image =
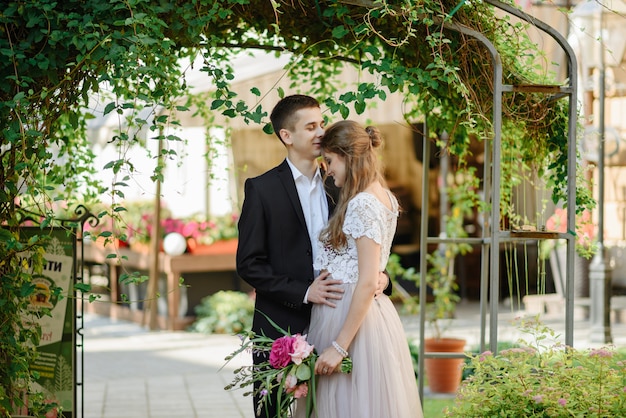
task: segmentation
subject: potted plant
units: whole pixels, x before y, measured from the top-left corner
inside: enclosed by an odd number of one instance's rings
[[[467,254],[472,248],[469,244],[455,242],[440,245],[434,252],[427,254],[428,270],[425,275],[429,296],[425,310],[426,314],[425,321],[429,325],[430,336],[424,340],[424,352],[430,353],[451,352],[463,353],[466,344],[465,340],[444,335],[455,313],[457,304],[460,300],[455,272],[455,263],[457,256]],[[474,208],[480,208],[482,204],[476,192],[477,179],[469,176],[461,177],[467,179],[460,183],[451,185],[448,189],[451,205],[451,212],[443,217],[442,236],[453,238],[464,238],[468,236],[465,227],[465,219],[472,215]],[[426,358],[424,362],[427,379],[431,391],[437,393],[455,393],[461,381],[464,358]],[[393,281],[393,298],[401,303],[401,308],[408,314],[420,314],[420,299],[406,291],[398,279],[412,282],[419,287],[420,275],[413,267],[403,268],[399,254],[391,254],[386,269]]]
[[[457,286],[454,271],[454,259],[458,249],[440,248],[428,257],[432,266],[427,275],[427,283],[432,292],[433,301],[426,307],[426,320],[433,332],[432,336],[424,339],[424,353],[435,353],[450,352],[461,353],[465,350],[466,340],[442,335],[446,328],[446,322],[453,318],[456,306],[460,299],[456,292]],[[424,368],[431,392],[438,393],[455,393],[461,381],[464,358],[436,358],[424,356]]]
[[[426,283],[429,295],[425,310],[426,314],[425,319],[430,331],[430,336],[424,339],[424,352],[429,353],[454,352],[463,353],[467,342],[463,339],[444,335],[455,314],[457,304],[460,300],[455,271],[455,262],[458,256],[466,254],[472,250],[471,244],[460,242],[453,242],[439,245],[437,249],[426,256],[427,262]],[[462,175],[456,177],[464,180],[449,186],[447,190],[451,205],[450,214],[444,214],[441,235],[450,238],[464,238],[468,236],[465,226],[465,219],[471,217],[476,208],[481,209],[483,204],[477,193],[478,178]],[[425,357],[424,364],[430,391],[437,393],[455,393],[461,381],[464,358],[431,358]],[[420,275],[413,266],[405,269],[398,254],[391,254],[386,269],[393,281],[393,298],[401,303],[401,309],[407,314],[420,314],[420,298],[406,291],[398,279],[411,282],[420,287]]]
[[[424,352],[429,353],[455,352],[460,354],[464,351],[466,343],[465,339],[443,336],[450,321],[454,316],[457,304],[461,299],[456,292],[458,288],[455,272],[455,263],[457,256],[467,254],[472,248],[469,244],[461,242],[448,242],[441,245],[433,252],[427,255],[428,267],[426,283],[432,295],[432,301],[427,304],[425,321],[429,324],[432,335],[424,340]],[[451,209],[449,214],[443,214],[442,235],[448,238],[464,238],[468,236],[465,226],[465,219],[472,215],[474,208],[481,208],[481,202],[476,192],[478,179],[471,176],[456,176],[465,179],[461,182],[453,184],[446,189],[451,203]],[[464,361],[463,357],[453,358],[436,358],[425,356],[424,361],[425,370],[430,390],[436,393],[455,393],[461,381]]]

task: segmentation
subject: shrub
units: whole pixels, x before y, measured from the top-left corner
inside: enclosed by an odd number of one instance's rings
[[[594,417],[607,417],[626,416],[626,362],[623,355],[610,348],[578,350],[558,343],[554,331],[543,325],[536,319],[520,321],[520,330],[531,337],[532,341],[520,340],[521,347],[503,350],[496,355],[488,351],[471,357],[470,365],[474,373],[464,381],[459,389],[454,406],[447,412],[446,417],[571,417],[577,416]]]
[[[236,291],[220,291],[202,299],[200,304],[194,309],[198,319],[191,326],[189,330],[209,334],[213,333],[224,334],[235,334],[251,328],[254,309],[254,301],[248,294]]]
[[[474,374],[474,367],[472,363],[473,358],[479,354],[481,354],[480,347],[476,346],[471,349],[468,353],[464,360],[464,365],[462,375],[462,380],[467,379]],[[522,346],[516,342],[504,341],[498,341],[497,346],[498,352],[509,349],[514,348],[518,348]]]

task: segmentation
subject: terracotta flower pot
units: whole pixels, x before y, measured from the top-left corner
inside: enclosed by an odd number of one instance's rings
[[[460,385],[462,374],[462,369],[464,362],[464,358],[425,358],[425,370],[429,388],[434,393],[455,393]],[[427,339],[424,341],[425,345],[425,352],[450,352],[463,353],[466,343],[464,339],[446,338],[439,339]]]

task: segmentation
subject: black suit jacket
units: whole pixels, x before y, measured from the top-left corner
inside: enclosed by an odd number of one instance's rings
[[[245,197],[239,222],[239,241],[236,260],[238,275],[256,289],[256,303],[252,329],[257,334],[262,333],[271,338],[276,338],[282,335],[267,321],[263,313],[283,329],[292,333],[301,333],[309,325],[311,305],[303,303],[305,294],[314,277],[312,253],[312,248],[304,216],[291,170],[286,160],[278,166],[255,178],[248,179],[245,183]],[[334,208],[337,189],[332,185],[327,187],[330,214]]]

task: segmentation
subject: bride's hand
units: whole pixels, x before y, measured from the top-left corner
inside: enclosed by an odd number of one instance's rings
[[[315,374],[322,375],[329,375],[335,372],[338,368],[343,358],[332,346],[327,348],[326,348],[318,358],[315,365]]]

